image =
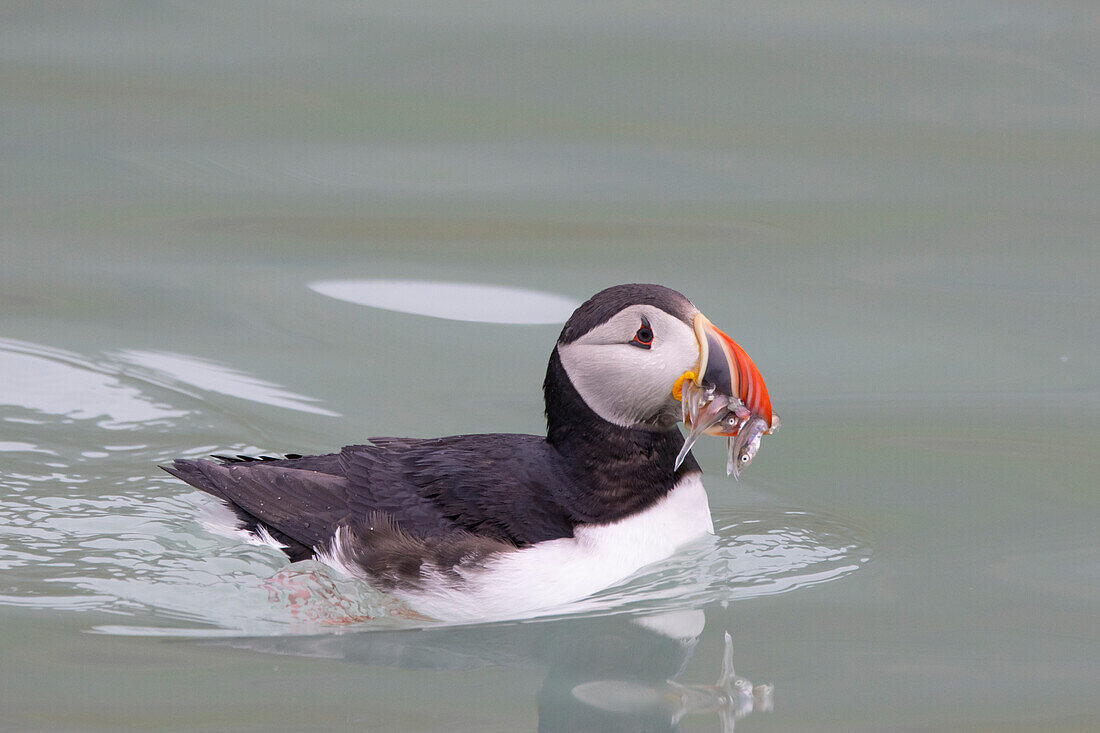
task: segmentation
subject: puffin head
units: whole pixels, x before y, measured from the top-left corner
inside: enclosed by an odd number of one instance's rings
[[[583,402],[601,419],[619,427],[663,431],[672,430],[683,418],[681,391],[685,380],[741,400],[755,414],[762,416],[771,427],[772,415],[770,400],[762,376],[744,350],[714,325],[681,293],[656,284],[627,284],[604,289],[577,308],[566,323],[556,344],[556,352],[567,378]],[[718,428],[706,432],[730,436]]]

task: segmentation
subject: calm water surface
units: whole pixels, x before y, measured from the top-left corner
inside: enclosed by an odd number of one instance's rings
[[[332,3],[9,3],[0,8],[0,716],[2,730],[684,730],[1092,730],[1100,727],[1100,205],[1100,15],[1091,3],[827,3],[808,9],[759,4],[674,7],[480,4],[459,16],[451,5]],[[552,343],[571,306],[610,283],[655,281],[680,289],[745,347],[764,373],[783,424],[739,483],[724,477],[724,445],[712,440],[699,447],[719,534],[597,596],[538,619],[451,627],[432,625],[313,563],[288,566],[278,553],[208,534],[199,523],[209,499],[156,470],[158,461],[217,452],[320,452],[372,436],[542,430],[540,384]],[[448,298],[423,299],[425,281]]]

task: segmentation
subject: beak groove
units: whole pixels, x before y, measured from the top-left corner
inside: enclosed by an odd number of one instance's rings
[[[701,388],[705,384],[713,385],[719,393],[739,399],[751,413],[760,416],[771,430],[775,421],[767,388],[759,371],[750,357],[734,340],[715,326],[703,314],[697,314],[693,324],[700,346],[700,362],[696,382]],[[718,433],[726,436],[734,433]]]
[[[772,432],[779,427],[779,417],[773,414],[767,388],[757,367],[741,346],[715,326],[702,313],[697,313],[692,324],[699,344],[700,356],[697,371],[683,373],[672,388],[673,396],[681,400],[684,420],[691,428],[674,464],[678,469],[695,442],[703,433],[729,437],[729,457],[727,463],[727,474],[739,475],[741,469],[751,461],[759,445],[759,436]]]

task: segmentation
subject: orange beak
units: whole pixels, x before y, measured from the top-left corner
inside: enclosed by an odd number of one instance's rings
[[[753,361],[737,343],[714,325],[703,314],[696,314],[693,324],[700,347],[700,362],[696,382],[701,386],[706,383],[715,385],[716,391],[727,396],[735,396],[741,400],[750,412],[761,417],[767,423],[769,431],[777,427],[778,419],[773,413],[769,395],[762,376]],[[738,434],[736,429],[731,432],[722,432],[723,428],[716,426],[711,434],[727,436]]]

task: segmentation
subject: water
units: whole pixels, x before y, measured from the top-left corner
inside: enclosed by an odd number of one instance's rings
[[[92,4],[64,8],[13,3],[0,10],[0,703],[0,730],[687,730],[904,730],[1084,730],[1100,727],[1100,543],[1100,440],[1100,143],[1100,16],[1090,4],[831,3],[808,8],[713,4],[678,10],[653,6],[401,4]],[[757,361],[784,424],[737,483],[724,477],[724,442],[705,438],[699,447],[719,536],[592,598],[534,621],[435,626],[312,564],[289,566],[275,553],[206,533],[198,520],[207,499],[154,468],[159,461],[214,452],[319,452],[374,436],[542,430],[540,383],[565,308],[611,283],[654,281],[682,290]],[[408,283],[461,285],[450,303],[423,303]]]

